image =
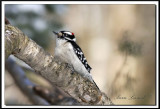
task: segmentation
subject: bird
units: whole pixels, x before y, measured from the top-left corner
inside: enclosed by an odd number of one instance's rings
[[[62,61],[66,63],[67,63],[72,66],[74,70],[82,76],[88,79],[93,83],[95,84],[98,89],[99,89],[95,82],[94,81],[91,74],[90,73],[91,69],[92,69],[88,63],[86,58],[85,58],[84,54],[82,50],[76,42],[76,38],[74,33],[69,31],[61,31],[57,32],[53,31],[53,32],[56,36],[56,45],[54,55],[56,57]]]

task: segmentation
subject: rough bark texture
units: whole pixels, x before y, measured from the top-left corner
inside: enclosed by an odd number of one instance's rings
[[[54,84],[63,89],[63,90],[74,98],[82,104],[86,105],[90,104],[97,105],[95,104],[104,105],[108,105],[112,104],[111,100],[104,94],[92,83],[88,80],[77,73],[72,73],[71,69],[66,63],[62,63],[51,55],[43,50],[43,49],[32,40],[27,37],[24,33],[17,28],[13,26],[9,25],[5,25],[5,58],[7,59],[10,54],[12,54],[26,63],[30,66],[37,72],[39,73],[53,84]]]

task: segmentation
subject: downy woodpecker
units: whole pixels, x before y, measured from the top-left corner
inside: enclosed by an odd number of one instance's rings
[[[53,30],[53,32],[56,36],[56,46],[54,55],[62,61],[71,65],[72,67],[73,65],[74,70],[78,73],[84,77],[89,79],[90,81],[96,85],[99,90],[99,88],[98,87],[92,78],[91,74],[90,73],[91,69],[92,69],[88,64],[86,59],[80,47],[77,45],[76,40],[74,33],[73,33],[69,31],[65,31],[55,32]]]

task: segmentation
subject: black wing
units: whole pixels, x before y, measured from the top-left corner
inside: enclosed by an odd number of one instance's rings
[[[74,51],[77,56],[81,61],[89,73],[90,73],[90,70],[93,69],[89,66],[85,57],[82,50],[81,49],[74,41],[70,41],[73,47]]]

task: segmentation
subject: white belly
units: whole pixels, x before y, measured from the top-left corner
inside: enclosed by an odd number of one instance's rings
[[[73,66],[74,70],[83,76],[88,78],[88,79],[92,80],[92,78],[90,74],[86,69],[82,63],[78,58],[76,54],[74,52],[73,48],[71,44],[67,42],[68,43],[62,44],[59,43],[59,45],[58,43],[55,49],[55,57],[57,57],[63,61],[63,62],[68,63]]]

